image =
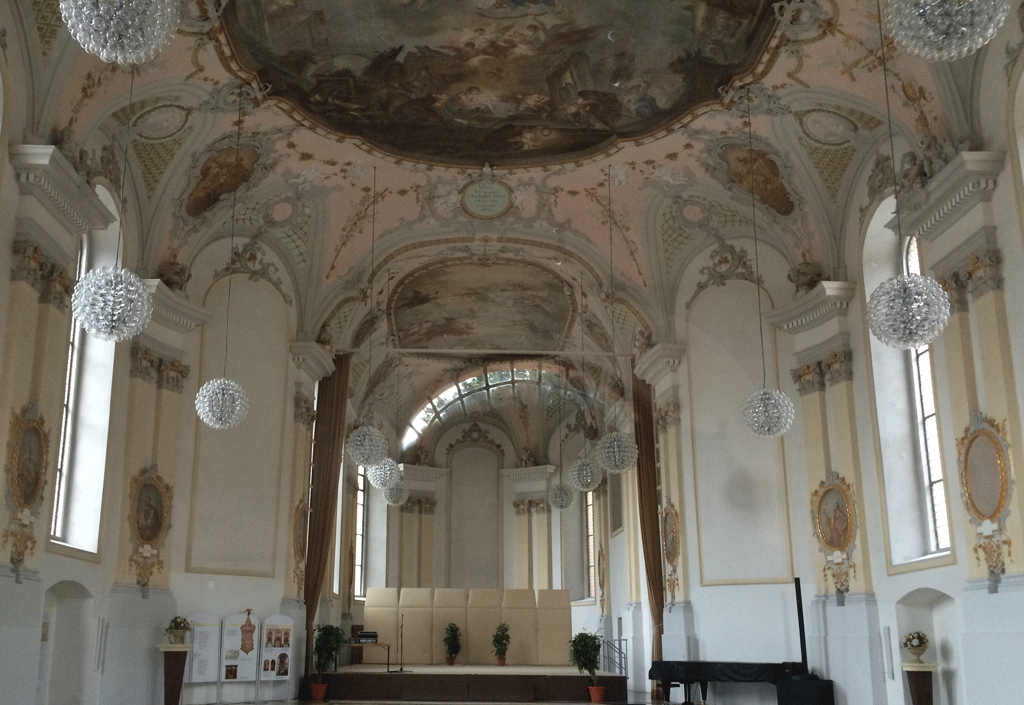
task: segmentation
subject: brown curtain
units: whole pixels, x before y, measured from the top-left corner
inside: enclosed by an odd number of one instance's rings
[[[637,472],[640,531],[645,560],[647,584],[652,621],[652,638],[651,661],[662,661],[662,645],[664,596],[661,543],[660,538],[658,491],[658,472],[656,464],[653,398],[651,386],[633,374],[633,391],[634,428],[638,449]]]
[[[332,539],[331,532],[334,523],[343,456],[350,356],[346,354],[334,357],[335,371],[319,384],[316,421],[313,450],[307,547],[304,589],[306,644],[305,657],[305,670],[307,675],[313,672],[313,658],[314,622],[326,571]]]

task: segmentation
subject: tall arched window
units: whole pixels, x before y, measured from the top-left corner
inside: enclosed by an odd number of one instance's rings
[[[69,350],[56,478],[55,498],[51,524],[50,543],[92,553],[98,552],[111,404],[115,343],[90,337],[78,324],[72,324],[69,339]],[[116,219],[107,229],[84,234],[80,248],[77,277],[96,267],[114,265],[117,259],[118,223]],[[118,213],[114,199],[104,187],[96,187],[99,198],[112,213]]]

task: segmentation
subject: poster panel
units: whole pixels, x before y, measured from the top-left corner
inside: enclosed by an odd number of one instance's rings
[[[274,681],[288,680],[291,672],[292,664],[292,641],[293,619],[284,615],[273,615],[264,620],[263,636],[261,640],[261,668],[259,672],[259,680]]]
[[[256,636],[259,632],[259,623],[251,618],[251,609],[244,612],[224,617],[222,629],[221,648],[221,663],[220,680],[226,682],[240,682],[255,681],[257,676],[258,654]]]
[[[218,681],[218,667],[220,659],[220,648],[221,626],[219,618],[211,613],[197,613],[187,617],[191,628],[191,642],[192,648],[188,656],[185,673],[185,682],[192,683],[209,683]]]

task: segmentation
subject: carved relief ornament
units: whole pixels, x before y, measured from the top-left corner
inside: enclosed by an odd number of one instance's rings
[[[819,547],[826,557],[823,573],[826,582],[830,579],[835,587],[838,605],[844,604],[845,594],[849,591],[851,574],[856,576],[856,566],[850,558],[857,529],[857,513],[853,488],[833,471],[829,471],[811,497],[811,517]]]
[[[163,570],[164,565],[160,552],[164,545],[169,528],[172,508],[173,488],[159,475],[156,464],[142,469],[131,479],[127,517],[130,531],[131,551],[128,560],[129,566],[135,571],[137,585],[144,587],[148,586],[155,572]]]
[[[2,535],[2,547],[11,546],[10,562],[16,574],[16,580],[20,580],[19,571],[26,557],[33,554],[36,544],[34,523],[39,514],[45,482],[48,460],[49,432],[34,402],[30,403],[11,416],[7,457],[7,470],[8,486],[7,499],[12,519]]]

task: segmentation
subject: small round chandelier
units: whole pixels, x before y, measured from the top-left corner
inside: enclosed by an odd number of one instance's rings
[[[552,486],[549,490],[547,496],[548,503],[557,510],[565,510],[573,504],[575,494],[572,488],[562,483],[559,483]]]
[[[635,466],[638,455],[638,450],[632,435],[625,432],[613,432],[603,437],[598,443],[595,449],[595,457],[599,465],[607,472],[613,474],[621,474]]]
[[[995,35],[1006,19],[1010,8],[1009,0],[889,0],[884,11],[884,17],[889,33],[903,51],[929,61],[949,61],[961,58],[973,53],[989,42]]]
[[[794,405],[787,395],[777,389],[762,388],[752,393],[745,401],[741,408],[742,417],[749,430],[759,436],[766,438],[774,438],[782,435],[788,431],[794,420]]]
[[[568,478],[569,484],[578,489],[587,492],[592,491],[600,485],[602,478],[602,472],[600,466],[596,463],[586,458],[580,458],[569,468]]]
[[[72,295],[72,315],[93,337],[109,341],[120,341],[138,335],[150,321],[153,312],[152,295],[143,281],[130,270],[104,266],[89,271],[77,282]]]
[[[374,426],[366,424],[358,427],[349,434],[346,444],[350,458],[355,462],[363,467],[370,468],[381,464],[387,455],[388,449],[387,440],[381,431]]]
[[[374,487],[382,490],[394,487],[403,480],[403,473],[401,468],[396,461],[386,456],[383,461],[378,464],[368,468],[366,472],[367,479]]]
[[[404,480],[400,479],[394,486],[382,489],[385,500],[389,506],[401,506],[408,500],[410,492]]]
[[[248,408],[248,402],[247,395],[239,384],[232,380],[225,378],[218,378],[203,384],[196,397],[195,404],[198,415],[205,424],[211,428],[221,430],[235,427],[245,418]]]
[[[908,349],[927,344],[943,330],[951,313],[948,295],[932,277],[911,273],[892,278],[879,285],[872,293],[868,302],[868,324],[871,331],[879,340],[889,346],[901,349]]]
[[[88,52],[97,55],[106,63],[139,64],[151,59],[171,40],[180,22],[180,0],[60,0],[60,9],[67,28],[76,41]]]

